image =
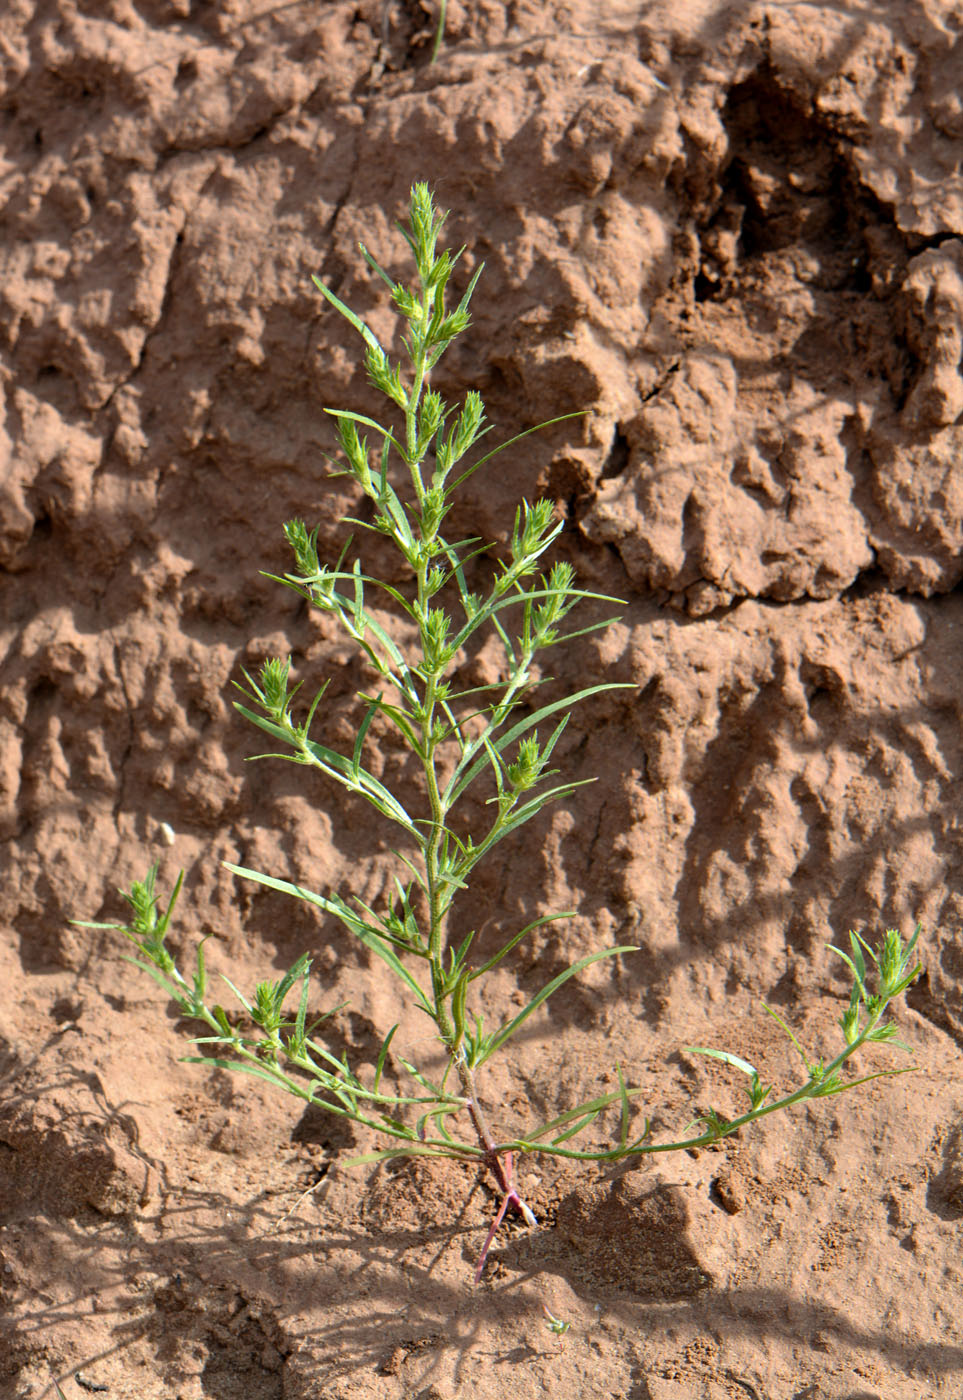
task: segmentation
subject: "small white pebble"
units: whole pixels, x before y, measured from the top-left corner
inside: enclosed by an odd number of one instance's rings
[[[175,834],[173,829],[166,821],[159,823],[159,831],[162,841],[169,847],[173,846],[175,841]]]

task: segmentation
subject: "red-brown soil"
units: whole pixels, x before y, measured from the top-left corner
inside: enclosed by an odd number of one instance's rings
[[[0,440],[0,1050],[0,1394],[15,1400],[102,1393],[110,1400],[493,1400],[506,1394],[639,1400],[900,1400],[963,1395],[963,958],[960,821],[963,669],[963,6],[950,0],[822,0],[818,3],[451,1],[440,59],[428,65],[434,8],[414,0],[7,0],[0,22],[0,364],[6,405]],[[389,336],[390,306],[356,254],[359,237],[397,273],[408,272],[394,225],[414,179],[433,181],[468,270],[485,260],[472,330],[443,363],[437,383],[449,398],[479,387],[501,438],[577,407],[588,415],[527,440],[467,486],[452,533],[503,538],[521,494],[552,497],[567,521],[562,550],[587,586],[628,600],[614,629],[556,654],[553,685],[631,681],[581,709],[555,755],[568,778],[600,777],[495,858],[467,901],[483,941],[559,907],[578,916],[540,931],[486,993],[490,1015],[517,1004],[572,959],[619,941],[642,949],[568,984],[484,1081],[490,1115],[507,1131],[609,1085],[620,1062],[665,1136],[712,1100],[724,1111],[738,1102],[731,1072],[679,1052],[691,1042],[729,1047],[787,1086],[798,1069],[761,999],[792,1020],[815,1053],[834,1054],[847,982],[827,943],[922,923],[926,972],[896,1016],[920,1071],[771,1120],[714,1150],[610,1170],[521,1165],[540,1229],[505,1226],[482,1285],[470,1281],[495,1197],[460,1166],[330,1167],[375,1142],[244,1077],[177,1063],[187,1040],[152,982],[123,960],[122,940],[67,924],[122,913],[115,891],[160,860],[163,887],[188,870],[178,950],[209,934],[208,963],[247,987],[313,952],[317,1008],[341,1002],[331,1042],[363,1065],[399,1013],[386,974],[336,927],[229,876],[226,859],[377,901],[394,867],[390,834],[361,806],[286,764],[245,764],[259,738],[232,710],[230,681],[272,651],[289,651],[308,689],[333,676],[321,724],[328,743],[351,743],[354,690],[369,679],[341,637],[258,571],[287,567],[281,522],[303,514],[336,553],[353,489],[325,475],[333,406],[378,411],[351,332],[310,286],[316,272]],[[405,1011],[395,1046],[433,1062],[425,1021]],[[377,735],[373,760],[404,783],[399,750]],[[542,1305],[572,1325],[560,1349]],[[899,1063],[882,1049],[859,1068]]]

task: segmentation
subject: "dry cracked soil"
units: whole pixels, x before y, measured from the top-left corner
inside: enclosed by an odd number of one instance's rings
[[[492,1400],[505,1394],[637,1400],[901,1400],[963,1396],[963,905],[960,819],[963,592],[963,6],[955,0],[451,0],[438,61],[429,62],[436,8],[416,0],[6,0],[0,20],[0,852],[0,1394],[13,1400],[77,1400]],[[327,476],[332,406],[378,411],[352,332],[310,286],[316,272],[390,339],[389,297],[358,257],[359,238],[396,273],[407,271],[395,221],[417,179],[434,183],[466,276],[484,260],[472,328],[438,368],[446,397],[480,388],[500,441],[559,413],[585,411],[504,453],[463,488],[454,534],[504,540],[519,497],[548,496],[566,523],[559,547],[587,588],[625,599],[618,624],[554,654],[551,687],[627,682],[581,707],[555,755],[567,778],[596,778],[480,871],[467,902],[482,945],[558,907],[576,914],[538,933],[492,976],[485,1009],[504,1014],[572,960],[619,942],[640,948],[567,984],[484,1080],[488,1111],[506,1129],[600,1091],[621,1063],[664,1137],[711,1102],[728,1112],[740,1101],[732,1070],[683,1052],[693,1042],[733,1049],[785,1087],[799,1070],[763,999],[819,1054],[834,1054],[848,984],[827,943],[921,923],[925,972],[895,1016],[917,1072],[776,1117],[709,1150],[613,1167],[522,1166],[539,1229],[506,1225],[478,1288],[471,1275],[496,1199],[463,1165],[338,1165],[375,1140],[252,1079],[181,1062],[185,1031],[114,935],[67,922],[119,917],[117,890],[158,860],[162,887],[188,870],[178,951],[207,936],[208,964],[246,987],[313,953],[312,1010],[343,1002],[328,1028],[333,1049],[364,1066],[399,1013],[406,1054],[435,1054],[424,1020],[398,1007],[386,971],[333,923],[228,874],[225,859],[379,902],[397,868],[390,835],[362,804],[284,764],[245,764],[258,739],[230,707],[230,682],[271,653],[288,652],[308,687],[330,677],[322,730],[333,747],[350,746],[365,670],[329,620],[260,575],[287,567],[281,522],[303,514],[335,557],[358,499],[349,480]],[[375,727],[371,762],[403,788],[410,777],[397,742]],[[491,679],[494,652],[465,657],[465,678]],[[559,1345],[542,1307],[572,1324]],[[903,1063],[881,1048],[860,1069]]]

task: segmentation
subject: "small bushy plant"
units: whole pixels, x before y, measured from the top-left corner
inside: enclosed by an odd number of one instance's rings
[[[203,1025],[192,1061],[256,1075],[293,1095],[374,1130],[391,1143],[356,1162],[412,1155],[461,1159],[490,1171],[502,1199],[478,1262],[479,1277],[496,1231],[509,1208],[536,1222],[515,1186],[514,1162],[530,1153],[602,1162],[707,1146],[763,1117],[898,1071],[889,1069],[845,1079],[849,1061],[868,1043],[900,1045],[884,1013],[920,972],[913,960],[919,929],[907,941],[890,929],[875,950],[854,932],[842,957],[854,980],[849,1004],[840,1020],[844,1045],[828,1063],[810,1059],[787,1024],[770,1011],[801,1054],[804,1071],[797,1087],[779,1097],[746,1059],[725,1051],[688,1046],[690,1052],[713,1057],[744,1076],[749,1106],[735,1118],[707,1108],[675,1140],[655,1142],[649,1119],[634,1123],[637,1091],[616,1068],[618,1088],[543,1121],[508,1131],[491,1125],[479,1074],[552,994],[592,963],[636,950],[624,945],[589,953],[549,981],[520,1011],[488,1026],[477,1008],[477,987],[530,933],[572,912],[544,915],[515,932],[490,955],[477,959],[473,931],[456,942],[449,932],[453,905],[467,893],[476,867],[501,843],[581,784],[555,778],[551,760],[574,707],[617,685],[601,681],[534,707],[525,705],[540,684],[535,661],[554,647],[609,624],[605,620],[567,631],[567,617],[580,602],[614,603],[578,588],[569,563],[541,564],[563,527],[549,501],[520,502],[504,548],[474,540],[450,542],[441,531],[461,486],[495,454],[476,455],[487,426],[482,398],[471,391],[457,410],[431,385],[431,374],[451,342],[466,330],[480,267],[453,306],[446,293],[460,255],[438,250],[441,216],[426,184],[411,189],[409,224],[401,227],[418,271],[414,286],[398,283],[360,246],[406,324],[405,367],[392,359],[368,326],[317,278],[319,292],[359,334],[367,375],[396,411],[397,427],[352,411],[331,410],[347,473],[371,503],[374,522],[363,526],[388,539],[407,565],[407,589],[370,576],[344,552],[333,566],[318,557],[318,533],[296,518],[283,527],[295,567],[278,581],[333,618],[365,657],[376,683],[361,694],[356,742],[347,756],[311,736],[325,686],[300,718],[288,659],[272,658],[246,680],[237,710],[271,739],[283,757],[360,796],[402,833],[404,875],[382,910],[335,892],[316,893],[293,879],[230,865],[234,875],[307,903],[334,918],[389,968],[400,996],[427,1016],[447,1060],[440,1078],[393,1052],[397,1023],[385,1032],[373,1074],[363,1077],[324,1043],[323,1015],[309,1026],[311,958],[302,955],[280,980],[260,982],[249,997],[223,977],[245,1013],[239,1026],[210,995],[202,942],[193,972],[181,973],[166,943],[184,872],[164,905],[156,889],[156,866],[122,895],[132,911],[127,922],[84,925],[119,930],[139,950],[134,962],[152,975],[183,1016]],[[375,724],[395,729],[421,772],[420,792],[400,795],[365,766],[366,739]],[[499,682],[459,689],[459,657],[481,630],[495,631],[504,659]],[[487,781],[487,820],[469,833],[452,815]],[[579,1146],[576,1139],[611,1110],[619,1121],[610,1146]],[[380,597],[404,622],[395,635],[375,614],[370,600]],[[485,583],[484,559],[496,556]]]

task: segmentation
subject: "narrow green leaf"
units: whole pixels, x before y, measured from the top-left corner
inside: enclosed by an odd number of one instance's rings
[[[553,922],[574,917],[575,911],[563,911],[563,912],[540,918],[528,924],[507,943],[485,964],[470,974],[469,981],[474,980],[491,970],[531,932],[537,928]]]
[[[329,773],[350,788],[357,790],[367,797],[387,815],[414,835],[416,830],[413,820],[402,805],[384,785],[365,769],[361,769],[356,780],[347,760],[343,756],[308,739],[305,746]]]
[[[777,1023],[792,1042],[800,1056],[807,1071],[811,1073],[813,1067],[801,1043],[783,1018],[763,1001],[763,1008]]]
[[[364,580],[361,573],[360,560],[356,560],[351,575],[354,597],[352,613],[352,618],[355,626],[362,637],[366,629],[367,615],[364,605]]]
[[[358,248],[365,260],[372,269],[386,284],[393,292],[397,284],[381,266],[369,251],[363,242],[359,241]]]
[[[847,964],[851,971],[859,993],[863,1000],[867,994],[859,972],[856,965],[851,957],[847,954],[833,945],[828,945],[828,951],[832,951],[838,956]]]
[[[551,1140],[552,1148],[557,1147],[575,1137],[597,1120],[600,1115],[599,1112],[592,1112],[578,1119],[564,1131]]]
[[[444,1142],[436,1145],[413,1142],[409,1147],[390,1149],[384,1149],[348,1158],[338,1164],[348,1168],[400,1158],[413,1156],[434,1157],[450,1157],[454,1155],[469,1158],[477,1158],[484,1155],[480,1147],[459,1143],[453,1147]],[[399,1130],[392,1135],[401,1137],[403,1134]],[[382,1131],[391,1132],[389,1128]]]
[[[377,351],[384,353],[383,348],[369,327],[316,276],[312,275],[312,281],[321,293],[358,332],[371,347]]]
[[[683,1046],[683,1050],[688,1053],[699,1054],[722,1061],[737,1069],[751,1077],[758,1077],[758,1072],[753,1066],[743,1059],[728,1052],[697,1046]]]
[[[503,443],[480,459],[454,481],[449,489],[454,491],[475,473],[479,468],[503,451],[537,432],[561,422],[571,419],[585,416],[589,410],[580,410],[543,421],[520,433]]]
[[[406,680],[410,677],[410,670],[402,654],[394,641],[370,612],[364,611],[364,624],[367,630],[373,633],[389,657],[392,663]],[[398,686],[403,692],[406,686],[399,682]]]
[[[177,983],[171,980],[154,965],[148,961],[125,955],[125,960],[145,971],[179,1007],[185,1014],[189,1014],[185,1009],[190,1006],[190,999],[186,994],[186,990]]]
[[[457,969],[462,967],[470,947],[474,940],[475,936],[475,930],[471,930],[462,941],[457,950],[450,950],[451,965],[452,969]],[[473,979],[470,975],[469,981]]]
[[[272,1072],[269,1066],[256,1064],[240,1060],[232,1060],[215,1057],[197,1056],[185,1056],[180,1059],[180,1063],[192,1063],[209,1067],[244,1073],[260,1078],[300,1098],[310,1101],[313,1096],[309,1087],[303,1087],[282,1074]]]
[[[236,709],[259,728],[304,754],[309,754],[319,768],[349,790],[359,792],[388,817],[417,837],[417,830],[412,819],[397,798],[371,774],[361,767],[356,774],[351,760],[311,739],[303,738],[300,743],[297,736],[266,718],[257,714],[238,702],[233,702]],[[265,756],[286,758],[290,756],[273,754]],[[303,762],[303,758],[293,760]]]
[[[634,685],[627,683],[605,683],[586,688],[542,707],[501,734],[493,743],[494,748],[500,752],[508,745],[550,716],[575,705],[599,693],[617,689],[637,689]],[[444,798],[446,807],[450,808],[455,802],[485,768],[488,760],[486,755],[482,755],[468,766],[466,773],[464,759],[458,764],[446,789]]]
[[[629,1139],[629,1129],[631,1112],[629,1096],[620,1065],[616,1065],[621,1101],[620,1130],[620,1145],[623,1150],[627,1147]]]
[[[568,796],[582,786],[592,785],[597,779],[591,778],[561,785],[543,792],[537,793],[528,802],[513,810],[511,814],[499,832],[499,838],[508,834],[538,815],[545,805],[552,801],[556,801]]]
[[[380,1084],[391,1042],[398,1028],[397,1021],[390,1029],[384,1039],[379,1052],[373,1087],[376,1094],[379,1090]]]
[[[524,1140],[531,1143],[585,1115],[596,1116],[613,1105],[622,1101],[622,1092],[621,1087],[619,1091],[600,1096],[593,1100],[585,1102],[543,1124],[539,1127],[524,1134]],[[640,1089],[625,1089],[630,1099],[640,1096],[644,1092]]]
[[[158,921],[156,929],[156,935],[161,942],[166,935],[175,906],[183,885],[185,873],[182,869],[178,875],[165,912]]]
[[[283,976],[277,986],[277,1003],[280,1007],[295,983],[303,979],[309,974],[312,960],[308,954],[302,954]]]
[[[225,982],[230,988],[237,999],[248,1013],[249,1015],[253,1013],[253,1008],[251,1004],[244,996],[233,982],[225,975],[221,973],[221,980]]]
[[[194,994],[196,1002],[202,1002],[206,992],[207,980],[204,945],[210,935],[206,935],[198,942],[196,957],[196,968],[194,976]]]
[[[452,645],[457,648],[462,647],[471,635],[489,620],[495,628],[509,655],[513,655],[512,645],[498,616],[501,612],[523,605],[527,607],[555,596],[552,590],[544,587],[525,589],[517,579],[513,585],[506,586],[503,580],[501,587],[495,587],[453,639]],[[567,597],[576,601],[600,601],[624,606],[626,601],[607,595],[581,590],[569,590]],[[588,631],[605,629],[615,619],[611,618],[584,630]],[[637,688],[631,683],[613,683],[613,688]],[[550,546],[550,540],[538,551],[539,555]],[[565,612],[570,611],[574,603],[569,603]],[[562,640],[558,637],[551,645],[555,645]]]
[[[475,289],[478,281],[485,267],[485,263],[481,262],[478,266],[473,275],[466,290],[457,306],[456,310],[463,313],[467,312]],[[452,267],[464,251],[464,247],[459,254],[452,261]]]
[[[295,1044],[300,1047],[304,1044],[306,1032],[305,1028],[306,1022],[306,1016],[310,985],[309,970],[306,970],[303,976],[301,994],[294,1028],[293,1037]]]
[[[352,767],[355,778],[359,779],[362,771],[361,760],[364,744],[368,731],[375,716],[380,708],[380,696],[368,701],[367,711],[359,727],[354,746],[352,757]]]
[[[492,744],[487,734],[482,734],[481,741],[485,754],[495,779],[497,799],[501,798],[504,791],[505,767],[498,752]]]
[[[830,1097],[846,1092],[858,1086],[878,1079],[895,1077],[901,1075],[920,1072],[917,1066],[886,1069],[852,1080],[833,1082],[824,1087],[815,1091],[810,1097]]]
[[[331,1066],[331,1070],[326,1070],[320,1065],[313,1065],[313,1071],[324,1085],[330,1085],[333,1080],[341,1081],[347,1070],[345,1060],[337,1057],[321,1043],[309,1037],[305,1042],[306,1047],[315,1055],[319,1056],[322,1061]]]
[[[484,606],[472,620],[472,631],[486,621],[490,620],[503,646],[510,673],[516,673],[520,670],[519,660],[516,654],[514,645],[501,621],[494,610],[485,612]]]
[[[455,1048],[461,1045],[465,1030],[465,1009],[467,988],[469,980],[467,970],[462,969],[451,995],[451,1007],[452,1021],[455,1032]]]
[[[417,1004],[430,1015],[434,1013],[432,1003],[416,980],[404,965],[379,930],[358,917],[339,896],[324,897],[300,886],[224,861],[225,868],[242,878],[250,879],[266,887],[285,893],[312,904],[339,919],[360,941],[385,962],[413,993]]]
[[[591,954],[583,958],[562,972],[541,990],[513,1020],[489,1036],[486,1041],[485,1051],[477,1063],[482,1064],[515,1033],[526,1020],[560,987],[571,978],[592,964],[603,959],[638,950],[637,945],[624,945]]]
[[[457,1146],[456,1142],[447,1131],[444,1124],[444,1119],[459,1111],[461,1106],[445,1106],[429,1110],[417,1120],[416,1131],[418,1138],[423,1141],[427,1136],[427,1124],[434,1122],[436,1131],[450,1144]]]
[[[566,643],[586,635],[609,628],[612,624],[620,620],[619,616],[613,616],[571,632],[557,635],[549,645],[553,647]],[[544,643],[540,650],[546,649]]]

